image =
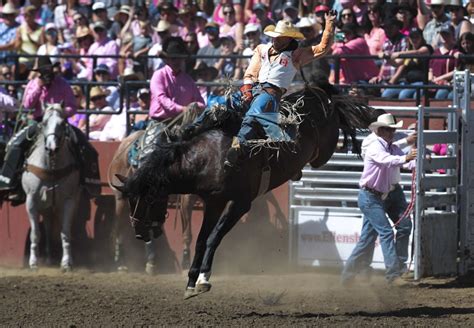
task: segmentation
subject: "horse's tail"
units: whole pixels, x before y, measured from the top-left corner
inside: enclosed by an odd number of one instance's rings
[[[145,196],[149,197],[153,197],[164,193],[169,182],[168,178],[169,166],[175,161],[178,156],[180,149],[179,143],[158,143],[152,152],[147,155],[143,162],[133,175],[129,178],[128,178],[123,187],[123,194],[129,197],[141,197]]]
[[[367,129],[371,123],[375,121],[379,115],[385,113],[385,111],[371,107],[366,104],[347,95],[338,95],[333,97],[334,107],[340,118],[340,128],[344,134],[344,142],[343,147],[346,147],[348,143],[348,136],[350,136],[352,144],[352,151],[360,156],[361,150],[360,142],[356,138],[357,131]]]

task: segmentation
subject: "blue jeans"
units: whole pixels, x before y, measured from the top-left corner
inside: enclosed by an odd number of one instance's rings
[[[404,263],[408,257],[408,240],[411,229],[411,221],[407,218],[403,219],[397,227],[397,243],[395,243],[393,230],[386,215],[389,210],[389,215],[393,221],[397,221],[406,208],[406,200],[401,201],[403,194],[399,184],[396,189],[390,193],[385,201],[371,192],[361,189],[359,193],[358,203],[361,210],[364,215],[363,220],[363,225],[360,239],[348,260],[347,261],[342,273],[342,281],[348,281],[355,277],[356,274],[368,269],[372,261],[375,244],[378,235],[379,236],[386,269],[386,279],[390,281],[402,274]],[[397,249],[400,249],[401,256],[397,254]],[[402,211],[403,204],[405,205]]]
[[[451,90],[447,89],[438,89],[435,95],[435,99],[440,100],[449,99],[453,99],[453,93]]]
[[[402,89],[386,88],[382,93],[381,97],[383,98],[398,99],[415,99],[416,97],[416,89]],[[423,82],[414,82],[409,84],[405,83],[400,83],[400,85],[423,85]],[[423,95],[423,91],[422,90],[420,96],[422,96]]]

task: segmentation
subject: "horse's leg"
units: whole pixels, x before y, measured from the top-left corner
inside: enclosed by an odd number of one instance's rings
[[[126,200],[121,197],[116,196],[115,203],[115,208],[116,220],[115,225],[116,225],[115,248],[115,260],[116,266],[118,271],[122,272],[128,271],[125,261],[125,256],[124,237],[123,235],[126,231],[127,226],[129,223],[127,212],[128,208],[128,204]]]
[[[223,238],[234,226],[244,214],[248,212],[251,206],[251,201],[247,199],[231,200],[226,210],[220,218],[207,240],[205,254],[200,269],[199,277],[196,283],[196,293],[198,294],[209,291],[211,287],[209,280],[211,273],[213,259],[216,250]]]
[[[181,264],[183,270],[188,269],[190,265],[190,249],[192,238],[191,220],[193,208],[198,199],[197,195],[186,194],[188,195],[182,195],[181,198],[180,210],[182,226],[183,245],[182,266]]]
[[[150,241],[145,243],[145,247],[146,263],[145,272],[149,275],[154,275],[155,273],[155,262],[156,254],[155,250],[156,244],[153,237]]]
[[[31,270],[38,270],[38,250],[40,238],[39,219],[38,204],[33,200],[34,196],[28,193],[26,201],[26,209],[27,211],[31,229],[30,234],[30,249],[29,266]]]
[[[78,202],[78,192],[69,198],[64,201],[62,211],[62,219],[61,236],[62,250],[63,252],[61,262],[61,270],[65,272],[71,271],[72,267],[71,244],[71,228],[74,217],[76,210],[76,206]]]
[[[52,265],[53,261],[52,253],[53,235],[53,230],[52,232],[53,227],[52,220],[54,220],[52,211],[49,210],[45,212],[47,213],[43,213],[43,220],[44,230],[45,236],[44,234],[45,247],[46,265],[48,266]]]
[[[185,299],[195,296],[194,290],[196,285],[205,251],[206,251],[206,242],[216,223],[217,219],[222,212],[224,208],[226,203],[223,201],[211,201],[209,200],[205,202],[205,206],[203,222],[196,242],[195,250],[195,254],[190,268],[188,274],[188,281],[187,288],[185,294]]]

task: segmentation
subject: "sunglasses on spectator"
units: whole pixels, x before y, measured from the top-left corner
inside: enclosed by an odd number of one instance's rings
[[[352,15],[352,13],[343,13],[342,12],[341,17],[351,17]]]
[[[432,10],[438,10],[442,8],[442,5],[432,5],[430,6]]]
[[[305,33],[310,33],[315,30],[311,27],[303,27],[305,28],[300,28],[300,32],[304,34]]]
[[[12,75],[11,72],[6,72],[1,74],[6,77],[10,77]]]
[[[89,98],[92,100],[90,101],[96,101],[102,99],[106,98],[104,97],[106,96],[95,96],[97,97],[93,97]]]
[[[94,73],[97,75],[107,75],[110,73],[103,71],[98,71]]]
[[[245,34],[247,37],[252,37],[256,36],[257,32],[249,32]]]
[[[212,32],[217,33],[219,33],[219,29],[214,27],[207,27],[206,29],[205,27],[205,32],[208,33]]]
[[[235,13],[232,11],[224,11],[223,14],[227,16],[228,15],[232,15]]]
[[[326,11],[318,11],[320,12],[316,12],[315,15],[319,17],[323,17],[326,13],[329,13]]]

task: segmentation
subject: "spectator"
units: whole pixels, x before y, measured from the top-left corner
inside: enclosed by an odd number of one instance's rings
[[[467,10],[463,6],[461,0],[453,0],[450,5],[446,7],[446,10],[449,11],[452,25],[455,29],[455,39],[458,40],[462,34],[472,31],[472,23],[464,16],[467,16]]]
[[[315,25],[311,19],[307,17],[302,17],[296,26],[299,30],[304,36],[305,38],[304,40],[300,42],[300,46],[305,47],[315,45],[319,43],[320,41],[320,37],[315,27]]]
[[[58,5],[54,8],[54,18],[53,23],[57,28],[59,32],[58,39],[62,42],[72,42],[75,30],[75,26],[77,26],[75,19],[77,15],[84,17],[76,10],[80,8],[77,5],[77,1],[71,1],[69,0],[62,4]]]
[[[340,61],[343,78],[339,78],[341,83],[351,84],[352,83],[367,82],[378,74],[378,69],[374,61],[370,59],[366,60],[362,59],[352,59],[346,58]],[[341,30],[344,34],[345,38],[344,42],[336,42],[333,46],[333,55],[370,55],[370,52],[367,43],[364,38],[360,37],[356,34],[357,27],[354,23],[344,24]]]
[[[300,19],[298,15],[298,12],[297,1],[290,0],[285,3],[282,8],[282,19],[292,22],[293,24],[297,24],[298,23]]]
[[[219,74],[219,72],[216,68],[212,67],[208,67],[205,63],[201,63],[199,67],[191,72],[191,75],[195,81],[199,83],[206,82],[211,82],[215,81]],[[212,92],[216,87],[198,86],[201,95],[204,100],[206,105],[210,106],[210,102],[213,102],[216,95]]]
[[[17,32],[19,25],[15,20],[15,16],[19,13],[11,3],[5,4],[1,10],[2,21],[0,23],[0,63],[14,64],[16,60],[12,57],[8,57],[15,54],[14,50],[16,42],[16,38]]]
[[[179,36],[184,39],[187,34],[195,31],[195,23],[193,19],[193,15],[189,7],[185,7],[181,9],[180,9],[178,13],[180,22],[181,20],[181,25],[179,28]]]
[[[324,5],[317,5],[314,10],[316,23],[319,25],[319,32],[317,36],[317,41],[318,43],[321,41],[322,35],[323,30],[324,32],[325,26],[325,14],[329,13],[330,8],[328,6]]]
[[[154,29],[158,34],[161,42],[155,43],[150,49],[147,56],[157,56],[161,53],[162,49],[162,44],[166,42],[167,39],[171,37],[170,29],[170,24],[164,20],[160,20],[157,25]],[[148,64],[151,71],[154,72],[164,66],[164,61],[160,58],[149,58]]]
[[[341,12],[337,23],[337,27],[340,29],[343,25],[351,23],[354,24],[358,25],[356,17],[352,9],[350,8],[344,8]]]
[[[261,43],[262,43],[261,36],[260,26],[254,23],[250,23],[245,26],[244,33],[244,45],[246,46],[242,53],[243,56],[251,57],[253,54],[256,47]],[[250,62],[250,58],[241,60],[242,68],[244,71],[248,66]]]
[[[134,61],[133,66],[134,64],[134,71],[145,72],[145,66],[147,63],[147,59],[142,57],[147,54],[151,48],[152,44],[152,39],[150,35],[149,26],[149,22],[140,21],[140,34],[134,36],[132,41],[133,45],[132,48]]]
[[[190,32],[184,37],[184,41],[186,45],[189,54],[194,56],[198,54],[199,48],[199,44],[198,42],[196,33],[192,32]],[[196,64],[196,59],[191,57],[186,59],[186,72],[189,73],[193,70]]]
[[[239,1],[229,0],[220,0],[216,6],[215,7],[214,12],[212,16],[212,21],[213,21],[220,25],[224,23],[225,21],[225,16],[223,13],[223,8],[226,4],[232,6],[236,14],[236,19],[240,22],[244,21],[243,20],[243,10],[242,6]]]
[[[435,49],[439,48],[442,42],[439,36],[439,32],[444,23],[448,22],[449,20],[445,13],[445,8],[443,0],[432,0],[431,3],[430,8],[432,19],[425,25],[427,26],[420,25],[420,27],[423,31],[423,35],[425,40],[429,44]]]
[[[411,29],[409,36],[409,43],[408,50],[399,52],[392,53],[391,58],[402,64],[393,77],[389,80],[389,84],[395,84],[401,81],[403,84],[418,85],[422,85],[428,82],[426,73],[428,72],[429,60],[427,59],[415,58],[397,59],[403,55],[431,55],[433,52],[433,48],[427,44],[423,37],[423,32],[417,27]],[[405,99],[416,98],[416,89],[385,89],[381,97],[388,98],[394,98]],[[423,92],[421,90],[420,96]]]
[[[96,86],[91,89],[90,94],[90,98],[92,105],[92,109],[96,111],[109,112],[114,112],[113,108],[109,106],[106,100],[107,94],[105,90],[98,86]],[[111,115],[103,114],[91,114],[89,117],[89,132],[90,130],[89,138],[96,140],[98,140],[100,136],[100,133],[97,133],[101,131],[109,120]],[[85,132],[85,128],[83,128],[82,132]],[[96,133],[91,133],[95,131]]]
[[[361,0],[354,0],[352,7],[352,9],[356,18],[356,20],[359,25],[362,23],[363,19],[367,12],[368,8],[367,4],[364,0],[364,2]]]
[[[407,36],[409,35],[411,28],[416,27],[417,27],[417,25],[410,7],[407,3],[403,3],[405,4],[400,4],[396,9],[396,18],[401,21],[403,25],[401,31],[401,33]]]
[[[150,90],[147,88],[140,88],[137,93],[138,111],[144,111],[148,112],[150,108]],[[132,130],[141,130],[145,128],[148,124],[149,119],[148,114],[132,114],[130,121],[132,125]]]
[[[386,37],[384,29],[381,27],[382,19],[382,6],[374,5],[375,6],[370,6],[367,12],[367,18],[365,28],[366,32],[364,36],[367,43],[369,47],[370,55],[377,55],[382,51],[383,47]]]
[[[86,16],[85,16],[81,13],[77,12],[73,15],[73,19],[74,25],[76,29],[80,27],[89,27],[89,22]]]
[[[402,27],[402,23],[398,20],[393,17],[385,20],[383,27],[387,38],[383,45],[381,54],[379,52],[379,57],[384,59],[384,61],[377,76],[373,78],[368,82],[375,83],[388,82],[390,78],[394,75],[400,64],[390,60],[391,56],[393,52],[397,52],[404,51],[408,49],[408,44],[407,39],[400,31]]]
[[[94,24],[100,22],[104,23],[103,24],[104,28],[107,32],[108,37],[111,38],[111,33],[112,21],[109,19],[106,6],[105,3],[101,2],[95,2],[92,7],[92,13],[93,11],[92,20]]]
[[[216,22],[211,22],[206,25],[205,31],[208,36],[209,45],[205,47],[199,49],[198,56],[220,56],[221,53],[219,33],[219,26]],[[217,62],[219,58],[201,58],[197,60],[196,66],[198,67],[202,61],[208,66],[214,66]]]
[[[131,10],[130,6],[126,5],[122,5],[115,15],[114,16],[114,20],[112,24],[111,23],[110,33],[110,37],[114,40],[122,36],[121,32],[123,28],[129,20],[131,15]]]
[[[238,22],[236,19],[236,13],[232,5],[223,5],[224,24],[220,26],[220,37],[224,37],[229,36],[236,42],[236,45],[239,50],[243,50],[243,27],[242,23]]]
[[[80,110],[84,110],[85,108],[85,100],[83,92],[81,87],[77,85],[75,85],[71,87],[71,88],[73,92],[77,109]],[[81,114],[77,113],[72,116],[68,118],[68,123],[76,127],[81,130],[85,130],[86,122],[87,122],[87,118],[86,114]]]
[[[194,19],[196,26],[195,32],[196,32],[199,45],[199,48],[203,48],[209,44],[209,41],[205,32],[205,27],[207,23],[208,19],[207,15],[203,12],[202,11],[198,11]]]
[[[17,31],[15,47],[19,54],[36,55],[39,48],[44,42],[44,33],[43,29],[35,20],[36,9],[32,6],[27,6],[24,11],[24,15],[25,21],[20,26]],[[20,67],[20,73],[19,71],[20,78],[25,79],[34,65],[34,58],[19,57]]]
[[[58,42],[58,31],[56,27],[53,23],[47,23],[44,29],[45,31],[45,36],[46,42],[38,48],[37,54],[40,55],[56,56],[60,54],[57,46]],[[59,57],[50,57],[52,63],[54,64],[59,63]]]
[[[106,55],[117,56],[119,52],[119,49],[116,42],[107,37],[107,32],[106,27],[102,21],[99,21],[93,24],[93,29],[95,36],[95,42],[89,47],[88,55]],[[118,73],[117,64],[117,58],[109,58],[103,57],[101,58],[97,58],[97,64],[106,64],[109,68],[112,80],[116,78]],[[88,61],[88,78],[92,79],[93,68],[92,65],[92,61]],[[103,12],[106,12],[105,8]]]
[[[261,3],[256,3],[253,7],[252,11],[254,12],[255,18],[250,21],[260,25],[262,32],[267,26],[271,25],[275,25],[275,22],[271,19],[269,17],[268,12],[268,8],[265,4]],[[268,41],[270,40],[265,40]]]
[[[160,15],[160,19],[164,20],[170,24],[170,28],[169,29],[172,36],[179,36],[180,29],[180,25],[178,19],[178,9],[171,3],[167,2],[163,2],[158,6]]]
[[[458,48],[461,52],[457,54],[459,58],[460,53],[461,54],[472,56],[474,55],[474,33],[468,32],[461,35]],[[466,58],[460,57],[458,64],[458,70],[469,70],[472,74],[474,71],[474,58]]]
[[[197,102],[200,106],[204,107],[204,102],[194,81],[187,73],[183,71],[185,59],[174,56],[178,55],[187,54],[187,49],[182,39],[177,37],[170,37],[163,45],[163,50],[161,55],[166,64],[165,66],[154,73],[150,82],[151,98],[149,117],[158,121],[166,121],[175,117],[183,111],[191,102]]]
[[[107,95],[106,100],[109,106],[116,110],[119,108],[119,101],[120,95],[117,87],[113,85],[103,86],[101,87],[106,90]],[[110,75],[109,68],[104,64],[99,64],[94,70],[94,77],[97,82],[105,83],[110,82]]]
[[[75,36],[77,44],[76,46],[79,55],[87,55],[91,46],[94,42],[94,38],[91,31],[88,27],[78,27],[76,31],[76,35]],[[81,80],[84,79],[88,79],[88,72],[87,67],[92,66],[92,62],[91,58],[86,58],[82,57],[77,59],[73,67],[73,71],[76,75],[77,79]]]
[[[438,85],[444,86],[448,85],[454,75],[454,71],[458,64],[456,58],[438,58],[430,60],[429,80]],[[456,53],[460,52],[456,48],[456,42],[454,36],[454,28],[451,24],[447,23],[442,26],[439,32],[441,42],[441,46],[433,52],[433,56],[446,55],[457,57],[460,56]],[[435,95],[435,99],[452,99],[453,93],[450,89],[438,89]]]
[[[219,71],[221,77],[231,80],[239,80],[243,74],[240,62],[237,58],[229,58],[229,56],[234,56],[239,54],[234,51],[236,44],[233,38],[228,36],[221,38],[221,58],[219,59],[214,67]]]

